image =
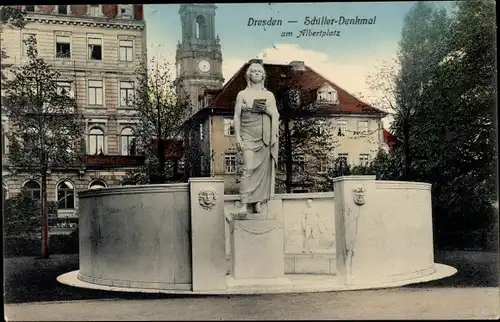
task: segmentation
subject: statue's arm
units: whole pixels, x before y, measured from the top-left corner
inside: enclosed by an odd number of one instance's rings
[[[240,137],[241,114],[243,102],[243,96],[241,92],[240,91],[237,95],[235,104],[233,121],[234,119],[234,125],[235,135],[238,140]]]
[[[269,97],[268,101],[269,101],[268,105],[264,113],[268,115],[272,119],[278,119],[279,117],[279,113],[278,113],[276,101],[274,96],[272,93],[268,93],[270,94]]]
[[[268,107],[265,112],[271,119],[271,145],[275,144],[277,142],[278,138],[279,116],[279,114],[277,108],[276,101],[274,95],[270,92],[269,98],[269,102]]]

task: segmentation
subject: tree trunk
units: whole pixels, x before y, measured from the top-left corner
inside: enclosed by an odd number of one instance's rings
[[[47,187],[47,176],[45,172],[41,175],[41,208],[42,230],[42,255],[41,257],[45,259],[49,258],[49,233],[48,220]]]
[[[284,125],[285,147],[285,170],[286,174],[285,185],[287,194],[292,192],[293,172],[293,160],[292,147],[290,129],[290,120],[286,119],[287,120],[283,120]]]
[[[165,155],[165,143],[162,139],[158,139],[158,151],[157,153],[159,164],[158,182],[156,183],[162,184],[166,182],[165,173],[165,164],[166,160]]]
[[[173,159],[173,177],[174,181],[177,181],[179,178],[179,159],[175,159],[174,161]]]

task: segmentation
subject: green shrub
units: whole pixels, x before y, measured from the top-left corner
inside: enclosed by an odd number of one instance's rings
[[[41,225],[40,214],[40,204],[38,200],[26,195],[20,194],[5,201],[3,218],[4,230],[4,237],[17,236],[17,237],[24,236],[33,236],[36,232],[40,230]]]
[[[41,240],[39,236],[25,236],[19,237],[15,236],[12,236],[4,238],[4,256],[7,257],[30,256],[41,256]],[[50,236],[49,247],[49,254],[77,254],[79,250],[78,230],[77,230],[69,235],[54,235]]]

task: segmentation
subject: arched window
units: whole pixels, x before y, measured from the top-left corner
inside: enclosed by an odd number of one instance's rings
[[[65,181],[60,182],[57,187],[58,204],[58,208],[61,209],[75,209],[74,186],[70,181],[65,180]]]
[[[104,188],[106,187],[106,183],[102,180],[97,179],[97,180],[92,181],[89,186],[89,189],[97,189]]]
[[[104,153],[104,131],[97,127],[95,127],[90,129],[88,136],[88,154],[95,155],[102,153]]]
[[[205,39],[206,35],[205,34],[205,19],[203,16],[199,15],[196,19],[196,38],[198,38]]]
[[[122,182],[122,186],[132,185],[136,185],[136,184],[133,180],[129,179],[127,179]]]
[[[7,185],[3,182],[2,183],[2,193],[3,201],[5,201],[8,197],[8,189]]]
[[[120,143],[121,147],[121,155],[135,155],[135,149],[134,145],[135,141],[135,137],[133,132],[131,128],[124,128],[121,132],[121,139]]]
[[[23,187],[23,194],[32,198],[40,200],[41,194],[41,188],[39,183],[33,180],[29,180],[31,181],[26,182]]]

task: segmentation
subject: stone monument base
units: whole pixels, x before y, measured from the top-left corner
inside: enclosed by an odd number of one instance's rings
[[[324,292],[345,291],[375,289],[398,287],[411,284],[427,282],[451,276],[457,272],[456,268],[441,264],[435,264],[436,271],[432,275],[421,276],[409,279],[389,281],[384,283],[363,285],[354,285],[348,286],[344,284],[344,279],[338,276],[332,275],[310,275],[298,274],[286,275],[286,278],[291,282],[287,285],[233,285],[234,278],[226,276],[227,290],[207,291],[173,290],[164,289],[138,288],[100,285],[82,281],[78,279],[78,271],[73,271],[59,276],[57,279],[60,283],[71,286],[89,289],[95,289],[109,291],[146,293],[169,294],[203,295],[248,294],[268,294],[291,293]]]
[[[284,286],[288,286],[293,285],[289,278],[285,277],[271,278],[238,278],[236,279],[229,275],[226,280],[228,288],[253,287],[259,287],[257,286],[267,287],[271,286],[275,287]]]

